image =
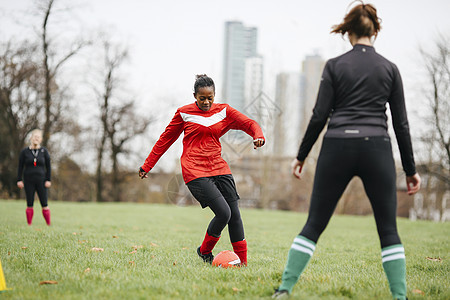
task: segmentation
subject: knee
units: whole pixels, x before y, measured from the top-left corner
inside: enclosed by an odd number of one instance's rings
[[[231,217],[228,223],[229,224],[237,224],[242,223],[242,221],[241,217],[239,213],[235,213],[233,214],[232,212]]]
[[[224,209],[219,212],[216,216],[216,218],[220,219],[220,221],[226,224],[228,224],[231,218],[231,211],[228,207],[228,209]]]

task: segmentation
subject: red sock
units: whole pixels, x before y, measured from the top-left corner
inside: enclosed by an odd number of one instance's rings
[[[206,233],[202,244],[200,248],[200,252],[203,254],[207,254],[211,253],[214,247],[218,241],[219,241],[220,237],[214,237]]]
[[[233,249],[236,254],[237,254],[241,261],[241,264],[246,266],[247,264],[247,243],[245,239],[244,240],[232,243]]]
[[[26,210],[26,216],[28,225],[31,225],[34,212],[33,207],[27,207]]]
[[[48,209],[43,209],[42,212],[45,220],[48,226],[50,226],[50,210]]]

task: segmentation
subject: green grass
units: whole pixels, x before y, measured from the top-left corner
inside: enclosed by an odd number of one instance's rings
[[[218,299],[269,299],[274,287],[278,286],[291,242],[304,224],[307,215],[291,212],[255,210],[241,210],[249,246],[249,266],[241,269],[223,269],[204,264],[197,256],[196,249],[201,242],[212,213],[199,207],[183,207],[141,204],[87,204],[51,202],[52,226],[47,227],[41,214],[39,204],[35,204],[35,216],[31,228],[25,222],[25,201],[0,201],[0,255],[7,286],[13,289],[0,294],[0,299]],[[381,263],[379,243],[373,217],[334,216],[319,242],[313,258],[294,289],[291,299],[390,299],[388,285]],[[406,250],[408,293],[409,299],[450,299],[449,252],[450,223],[415,222],[399,219],[399,230]],[[214,251],[232,250],[226,230]],[[43,280],[53,280],[59,283],[51,285],[39,285]],[[93,247],[104,248],[103,252],[92,252]],[[441,258],[441,261],[430,261],[426,257]],[[141,246],[133,254],[134,246]]]

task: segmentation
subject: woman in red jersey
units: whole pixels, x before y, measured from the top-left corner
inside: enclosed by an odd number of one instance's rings
[[[220,137],[232,129],[242,130],[252,137],[255,149],[264,145],[265,141],[263,133],[257,122],[247,117],[227,104],[214,103],[215,91],[214,81],[206,75],[197,75],[194,87],[194,94],[195,102],[178,108],[172,120],[156,143],[139,171],[140,178],[148,178],[147,174],[154,166],[159,159],[178,138],[184,131],[183,146],[181,161],[183,178],[192,195],[197,199],[203,208],[209,206],[215,215],[209,224],[202,244],[197,250],[197,254],[206,262],[211,263],[214,257],[212,251],[218,241],[225,226],[228,225],[229,233],[234,252],[239,256],[242,265],[247,265],[247,243],[245,239],[243,225],[238,205],[239,196],[236,190],[236,186],[229,166],[221,156],[221,150]]]

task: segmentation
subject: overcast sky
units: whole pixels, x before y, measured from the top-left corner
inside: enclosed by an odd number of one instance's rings
[[[139,0],[106,0],[78,1],[56,0],[58,4],[68,3],[75,8],[72,18],[64,20],[73,27],[83,28],[86,33],[100,28],[113,34],[115,38],[129,46],[133,68],[132,83],[140,93],[150,94],[154,97],[171,93],[181,98],[179,103],[184,103],[191,94],[194,75],[200,73],[207,73],[215,79],[219,90],[221,84],[224,22],[231,20],[241,21],[248,26],[258,27],[258,49],[265,61],[265,80],[267,92],[272,94],[276,74],[285,71],[299,71],[302,59],[308,54],[319,53],[326,59],[337,55],[349,49],[349,44],[338,36],[329,34],[331,26],[340,22],[344,16],[351,1],[335,0],[310,1],[302,0],[280,0],[276,1],[262,0],[177,0],[173,1]],[[375,44],[377,51],[398,65],[405,80],[408,84],[416,79],[413,73],[417,69],[418,45],[426,45],[432,42],[438,32],[450,33],[450,1],[446,0],[375,0],[370,2],[376,6],[383,28]],[[0,0],[2,10],[0,22],[0,32],[2,41],[18,29],[19,24],[7,21],[12,17],[20,20],[24,20],[24,11],[29,12],[37,0]]]
[[[337,35],[329,34],[331,26],[341,22],[351,1],[335,0],[312,1],[308,0],[172,0],[104,0],[78,1],[56,0],[57,4],[70,4],[73,8],[70,19],[66,17],[58,26],[69,26],[75,31],[83,31],[86,35],[100,29],[107,32],[117,40],[129,47],[130,53],[129,84],[143,106],[163,109],[167,113],[165,123],[169,121],[177,106],[193,101],[192,88],[195,74],[206,73],[215,79],[219,97],[221,88],[224,22],[232,20],[241,21],[247,26],[258,27],[258,51],[264,58],[265,92],[273,97],[276,74],[280,72],[291,71],[300,71],[302,61],[306,55],[318,53],[326,59],[336,56],[350,49],[349,43]],[[417,109],[414,105],[421,102],[418,96],[418,86],[424,81],[420,67],[419,45],[427,47],[434,41],[438,33],[450,35],[450,0],[374,0],[367,2],[374,4],[382,21],[382,29],[375,43],[375,50],[398,65],[404,81],[406,95],[409,101],[408,110],[413,111]],[[37,0],[0,0],[0,40],[4,41],[11,37],[21,37],[31,33],[28,15]],[[160,103],[171,99],[168,104]]]

